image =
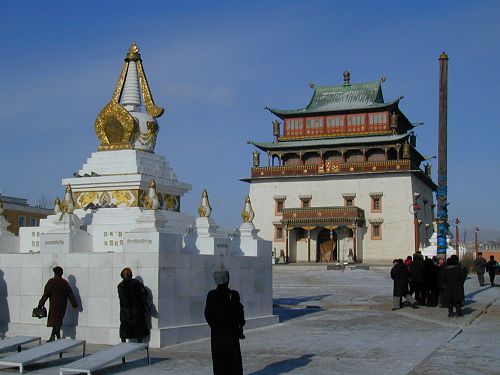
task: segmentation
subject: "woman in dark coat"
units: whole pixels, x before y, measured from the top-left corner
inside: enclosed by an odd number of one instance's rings
[[[117,286],[120,304],[120,336],[122,343],[129,339],[135,339],[140,343],[144,337],[149,336],[149,331],[146,324],[147,300],[146,291],[142,283],[137,280],[132,278],[132,273],[131,269],[127,267],[121,271],[122,282]]]
[[[67,305],[68,298],[73,308],[77,308],[78,305],[71,288],[66,280],[62,278],[63,270],[60,266],[53,267],[54,277],[49,280],[45,286],[43,295],[40,300],[38,306],[40,309],[49,298],[49,310],[47,322],[47,327],[52,327],[52,331],[48,342],[61,338],[60,333],[60,329],[62,325]]]
[[[245,323],[243,306],[240,302],[240,297],[238,292],[228,288],[229,278],[229,272],[224,270],[214,272],[214,279],[217,285],[216,289],[209,292],[206,299],[205,318],[211,329],[211,345],[213,368],[214,375],[243,375],[241,352],[240,349],[239,339],[244,338],[243,331],[243,327]]]
[[[416,303],[412,296],[409,294],[408,285],[410,275],[407,266],[405,266],[402,259],[395,259],[393,262],[393,267],[391,270],[391,277],[394,281],[393,296],[393,306],[392,310],[396,310],[402,307],[402,298],[404,297],[412,306],[412,307],[416,308]]]
[[[454,317],[453,308],[455,306],[457,316],[463,316],[461,311],[462,303],[465,299],[464,294],[464,284],[466,276],[460,264],[452,257],[447,260],[447,264],[443,271],[443,280],[444,286],[443,299],[443,303],[448,305],[448,317]]]

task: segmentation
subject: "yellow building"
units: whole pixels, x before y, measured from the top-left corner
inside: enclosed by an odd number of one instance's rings
[[[28,205],[27,199],[5,196],[1,196],[0,199],[3,205],[4,209],[3,215],[11,225],[7,228],[16,235],[19,235],[19,228],[29,226],[38,226],[40,219],[44,219],[54,211],[51,209]]]

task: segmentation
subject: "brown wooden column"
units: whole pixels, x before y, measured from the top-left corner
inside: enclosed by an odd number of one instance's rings
[[[308,238],[307,237],[308,243],[307,241],[308,251],[308,261],[310,264],[311,260],[311,255],[310,238],[310,232],[316,228],[315,226],[306,226],[302,228],[306,230],[307,230]]]
[[[355,261],[356,264],[357,260],[357,225],[355,224],[354,223],[352,227],[353,235],[353,254]]]
[[[289,228],[286,224],[285,229],[286,236],[285,243],[285,263],[288,263],[289,253]]]

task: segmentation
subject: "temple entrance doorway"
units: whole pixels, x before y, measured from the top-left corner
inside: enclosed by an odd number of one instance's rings
[[[322,229],[318,234],[317,241],[317,257],[318,261],[322,263],[333,262],[337,260],[337,235],[335,231],[332,232],[332,238],[330,238],[330,231],[326,229]]]

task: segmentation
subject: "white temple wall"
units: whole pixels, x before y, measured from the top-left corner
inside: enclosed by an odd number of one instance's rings
[[[64,276],[72,287],[82,308],[77,311],[68,306],[63,329],[64,337],[75,337],[95,343],[114,344],[119,342],[119,302],[116,287],[121,280],[120,273],[124,267],[131,267],[135,277],[141,278],[151,295],[153,304],[150,345],[154,348],[209,336],[209,330],[203,315],[206,295],[215,285],[212,277],[213,271],[223,265],[231,272],[230,287],[240,291],[248,328],[276,323],[277,319],[272,313],[272,277],[269,245],[266,257],[198,255],[163,252],[120,253],[12,254],[0,254],[0,297],[6,303],[0,312],[0,328],[9,335],[26,334],[48,337],[50,329],[46,327],[46,319],[39,320],[31,317],[32,310],[38,303],[47,280],[53,276],[52,268],[57,264],[64,268]]]
[[[286,196],[284,208],[296,208],[301,207],[300,195],[312,195],[311,207],[336,206],[344,206],[344,198],[341,194],[355,193],[354,205],[364,210],[366,222],[363,227],[358,229],[358,258],[366,262],[389,262],[396,258],[405,256],[414,251],[414,228],[413,215],[409,212],[409,208],[413,201],[413,193],[418,191],[421,196],[419,203],[423,205],[423,199],[427,200],[425,211],[427,215],[418,218],[424,222],[420,225],[422,239],[425,235],[425,223],[432,225],[432,212],[433,194],[431,188],[420,180],[415,174],[409,173],[357,175],[343,176],[325,176],[317,177],[253,180],[250,186],[250,197],[255,213],[254,225],[262,230],[258,233],[262,238],[272,241],[278,257],[280,249],[285,249],[285,241],[274,241],[274,227],[273,222],[279,222],[282,216],[275,214],[275,196]],[[382,240],[371,240],[371,219],[383,219],[382,227]],[[382,200],[382,213],[371,212],[371,198],[370,193],[383,193]],[[290,250],[295,245],[290,242]],[[305,258],[299,254],[300,259]]]

